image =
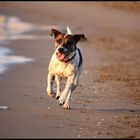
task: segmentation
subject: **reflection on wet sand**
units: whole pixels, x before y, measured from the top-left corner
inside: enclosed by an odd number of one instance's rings
[[[24,63],[33,61],[33,59],[24,57],[25,56],[20,56],[10,55],[11,50],[5,47],[4,44],[6,44],[13,40],[21,39],[28,40],[40,38],[41,39],[50,39],[49,35],[48,37],[47,37],[43,35],[39,35],[39,36],[32,34],[26,34],[32,31],[47,31],[51,29],[52,27],[57,28],[61,28],[57,26],[50,26],[46,25],[42,26],[33,25],[33,24],[22,21],[20,18],[13,16],[8,16],[0,15],[0,74],[4,72],[7,69],[7,65],[10,64],[14,64],[14,63],[18,64],[22,64]]]

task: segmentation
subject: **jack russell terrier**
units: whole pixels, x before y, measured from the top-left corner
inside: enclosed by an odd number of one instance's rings
[[[77,47],[77,43],[79,42],[81,38],[86,39],[84,34],[72,34],[72,33],[68,26],[67,27],[67,33],[65,34],[55,29],[51,29],[51,36],[54,36],[55,40],[55,47],[56,49],[51,59],[48,70],[48,78],[47,92],[50,97],[55,97],[58,101],[60,105],[63,105],[63,108],[68,109],[70,109],[70,98],[73,91],[76,87],[78,83],[79,77],[82,69],[82,65],[83,59],[81,51],[79,47]],[[64,90],[61,92],[60,83],[62,78],[66,78],[67,80]],[[56,83],[57,89],[55,94],[53,88],[54,84],[54,80]]]

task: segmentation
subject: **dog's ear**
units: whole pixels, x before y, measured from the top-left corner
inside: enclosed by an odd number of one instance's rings
[[[55,29],[51,29],[51,36],[55,35],[53,36],[56,38],[59,34],[63,34],[61,32]]]
[[[85,40],[86,40],[85,35],[83,34],[76,34],[75,33],[74,38],[77,44],[78,40],[79,42],[81,38]]]

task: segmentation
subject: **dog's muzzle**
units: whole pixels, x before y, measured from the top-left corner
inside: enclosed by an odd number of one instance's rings
[[[76,51],[74,51],[74,52],[66,48],[63,47],[58,48],[57,52],[56,52],[56,56],[58,60],[63,62],[67,62],[71,60],[75,57],[76,54]],[[70,58],[68,56],[72,53],[73,55]],[[73,53],[72,53],[73,52]],[[74,52],[75,52],[75,53]],[[74,54],[73,54],[74,53]]]
[[[63,61],[65,58],[67,54],[67,51],[62,47],[58,48],[58,49],[56,53],[56,56],[58,60]]]

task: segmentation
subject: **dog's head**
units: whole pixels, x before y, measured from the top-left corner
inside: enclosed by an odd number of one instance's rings
[[[71,29],[67,29],[68,34],[67,32],[67,34],[62,33],[59,31],[55,29],[51,29],[51,35],[54,35],[55,40],[56,54],[57,59],[61,61],[66,60],[76,51],[76,45],[81,38],[86,39],[84,34],[74,34],[73,36],[70,30]]]

